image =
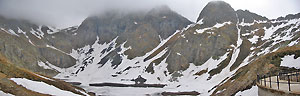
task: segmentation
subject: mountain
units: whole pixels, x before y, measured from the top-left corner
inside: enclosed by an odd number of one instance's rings
[[[281,58],[288,55],[294,55],[296,60],[299,56],[299,46],[300,18],[299,14],[292,14],[272,20],[246,10],[235,10],[227,3],[223,1],[210,1],[203,9],[200,13],[196,23],[190,21],[170,9],[166,6],[159,6],[149,11],[124,12],[119,10],[113,10],[100,14],[90,16],[84,20],[80,26],[76,26],[64,29],[58,29],[44,25],[37,25],[23,20],[11,20],[0,16],[0,54],[4,55],[14,65],[37,73],[55,77],[70,82],[81,82],[80,86],[89,90],[92,83],[120,83],[129,84],[133,83],[131,79],[137,78],[139,75],[148,80],[144,83],[151,84],[166,84],[166,87],[158,91],[153,91],[152,94],[171,91],[189,92],[194,91],[198,92],[202,95],[218,95],[223,96],[234,95],[239,92],[255,87],[256,74],[275,73],[286,67],[281,66]],[[98,95],[113,95],[99,92]]]
[[[18,66],[24,68],[26,68],[35,72],[39,72],[43,74],[48,74],[46,75],[52,76],[56,75],[58,73],[57,70],[44,70],[41,66],[40,67],[38,62],[46,62],[46,61],[58,67],[65,68],[72,66],[72,64],[75,64],[75,60],[74,58],[58,49],[54,48],[52,44],[50,43],[49,42],[49,38],[54,38],[56,37],[52,35],[58,31],[58,30],[50,27],[44,26],[39,26],[31,23],[27,21],[13,20],[2,17],[1,16],[0,21],[1,30],[0,35],[1,38],[0,43],[1,45],[0,50],[3,55],[4,55],[11,61]],[[30,66],[27,65],[30,64]]]
[[[22,68],[16,67],[15,64],[11,63],[6,57],[0,54],[0,86],[1,90],[0,92],[1,92],[5,93],[1,95],[8,96],[12,95],[23,96],[46,96],[63,94],[74,95],[92,95],[94,94],[88,93],[82,89],[77,87],[73,87],[71,84],[43,75],[34,73]],[[48,90],[53,90],[51,91]]]

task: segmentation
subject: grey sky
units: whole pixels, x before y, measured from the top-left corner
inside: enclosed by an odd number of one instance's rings
[[[12,18],[17,18],[26,19],[31,21],[35,23],[44,24],[60,27],[61,28],[70,26],[79,25],[85,18],[91,14],[100,13],[107,10],[114,9],[120,9],[125,11],[140,10],[147,10],[155,6],[164,4],[169,6],[173,10],[177,12],[192,21],[196,20],[203,7],[211,0],[0,0],[0,14]],[[223,0],[230,4],[235,10],[240,9],[246,9],[250,11],[267,17],[272,19],[290,14],[300,13],[300,9],[299,4],[300,4],[300,0]]]

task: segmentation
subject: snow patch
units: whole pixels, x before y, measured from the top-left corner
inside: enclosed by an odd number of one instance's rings
[[[71,92],[62,90],[52,85],[48,85],[47,83],[35,81],[29,80],[25,78],[11,78],[9,79],[15,82],[19,85],[23,86],[28,89],[33,91],[45,94],[47,94],[59,96],[81,96],[76,94],[75,94]]]
[[[38,74],[34,74],[42,78],[47,80],[54,81],[54,80],[44,76]]]
[[[294,58],[295,55],[286,55],[288,56],[284,56],[282,59],[280,66],[290,67],[290,68],[294,67],[295,68],[300,69],[300,58],[299,57],[295,59]]]
[[[9,34],[19,36],[19,35],[15,33],[12,29],[10,29],[8,30]]]
[[[56,47],[50,45],[46,45],[46,47],[51,48],[55,50],[60,51],[62,53],[69,55],[69,54],[61,50],[56,48]]]
[[[0,90],[0,96],[14,96],[14,95],[7,93],[4,92]]]
[[[292,42],[288,44],[288,46],[292,46],[298,44],[300,42],[297,40],[293,41]]]
[[[186,38],[184,33],[183,35],[182,33],[181,37],[184,38]]]
[[[31,29],[30,33],[31,33],[35,36],[40,39],[44,36],[44,33],[40,31],[41,32],[38,32],[33,29]]]
[[[252,44],[256,44],[259,38],[259,36],[255,36],[257,35],[253,36],[253,38],[249,39],[248,39]]]
[[[218,23],[212,27],[210,27],[202,29],[198,29],[195,31],[199,34],[202,34],[203,33],[207,30],[215,28],[217,29],[228,24],[231,24],[231,22],[230,21],[226,22],[222,23],[223,24]]]
[[[282,28],[291,24],[296,24],[299,20],[300,22],[300,19],[293,19],[287,22],[288,23],[283,23],[280,25],[274,27],[274,26],[271,27],[267,29],[268,28],[264,27],[265,33],[264,38],[263,36],[262,40],[269,39],[271,38],[275,31],[279,29],[280,28]]]
[[[250,89],[238,92],[235,96],[258,96],[258,87],[256,86],[252,86],[252,88],[250,88]]]
[[[46,69],[53,69],[51,68],[43,62],[42,61],[38,61],[38,65],[43,68]]]
[[[203,18],[196,23],[202,25],[203,23]]]
[[[9,29],[8,31],[3,28],[1,28],[1,30],[11,35],[19,36],[19,35],[15,33],[12,29]]]
[[[67,69],[64,68],[61,68],[56,66],[52,64],[47,61],[45,62],[47,63],[41,62],[43,61],[38,61],[38,65],[43,68],[46,69],[57,70],[55,71],[61,72],[65,72],[63,71]]]
[[[229,21],[227,22],[222,23],[222,24],[218,23],[212,27],[216,28],[219,28],[223,26],[231,24],[231,22]]]

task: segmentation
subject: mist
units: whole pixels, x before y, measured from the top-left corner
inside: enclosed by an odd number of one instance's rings
[[[99,14],[106,11],[114,9],[118,9],[124,11],[145,10],[164,4],[162,3],[156,3],[150,0],[0,0],[0,15],[7,17],[5,18],[15,19],[19,19],[28,20],[34,23],[53,26],[62,27],[67,27],[75,25],[79,25],[82,21],[90,15],[93,14]]]
[[[168,5],[171,9],[185,17],[190,20],[195,22],[199,14],[203,8],[208,2],[213,0],[0,0],[0,15],[1,15],[7,18],[27,20],[37,24],[54,26],[59,28],[63,28],[80,25],[83,20],[92,14],[99,14],[113,9],[127,12],[134,11],[145,11],[149,10],[154,7],[162,5]],[[288,14],[294,14],[300,12],[300,7],[296,4],[300,4],[299,0],[283,0],[275,2],[272,0],[253,0],[249,1],[241,0],[225,0],[223,1],[230,3],[235,10],[240,9],[246,9],[269,18],[276,18],[280,16],[284,16]],[[261,9],[264,8],[264,10]]]

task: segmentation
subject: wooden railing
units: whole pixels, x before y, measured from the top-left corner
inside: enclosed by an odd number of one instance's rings
[[[278,74],[274,74],[270,73],[266,75],[257,75],[257,84],[259,84],[263,86],[271,88],[273,87],[277,87],[278,90],[286,90],[291,91],[291,84],[298,84],[296,85],[300,87],[300,71],[292,71],[288,72],[279,72]],[[288,85],[288,89],[280,89],[280,86],[283,86],[283,84],[287,84]]]

